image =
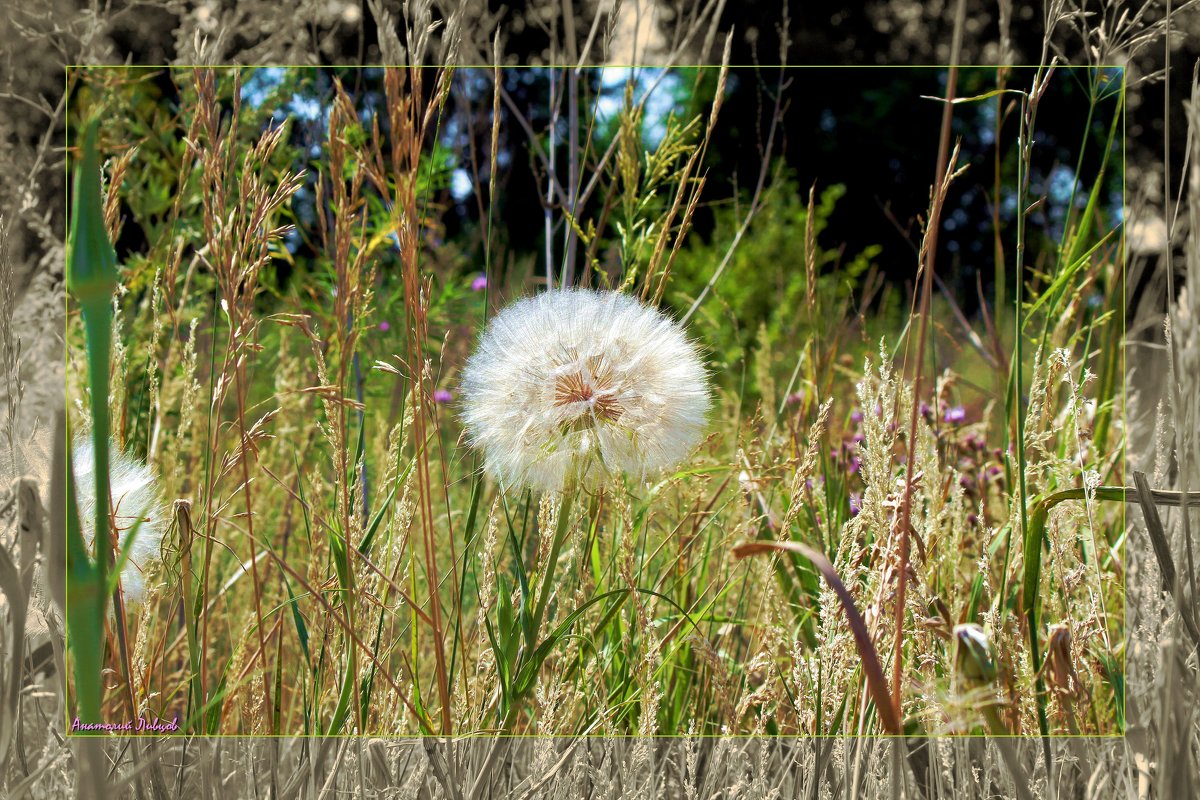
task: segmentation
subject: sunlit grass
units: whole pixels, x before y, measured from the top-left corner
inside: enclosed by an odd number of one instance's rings
[[[260,127],[262,112],[241,106],[236,70],[173,71],[183,98],[164,204],[144,226],[162,232],[121,266],[109,393],[85,369],[81,319],[72,315],[69,341],[74,427],[98,430],[97,407],[111,413],[118,442],[152,464],[175,519],[148,601],[120,618],[131,630],[127,657],[109,650],[100,717],[119,715],[129,702],[198,733],[868,734],[883,733],[1122,733],[1124,722],[1123,424],[1119,392],[1122,361],[1110,355],[1123,312],[1120,236],[1098,194],[1105,175],[1080,176],[1089,201],[1065,219],[1058,242],[1016,224],[1015,247],[995,267],[997,294],[968,315],[950,290],[898,300],[870,266],[878,248],[850,242],[858,257],[841,265],[821,232],[837,193],[792,196],[768,149],[754,196],[712,243],[688,238],[709,133],[722,123],[719,108],[666,125],[656,150],[639,149],[641,112],[631,92],[613,128],[613,146],[586,134],[577,161],[538,174],[579,211],[549,240],[544,263],[497,263],[487,231],[484,278],[433,225],[451,157],[433,146],[456,88],[452,72],[387,71],[377,117],[364,121],[354,99],[337,87],[316,156],[289,157],[288,125]],[[704,350],[717,390],[701,442],[670,470],[542,492],[494,482],[462,431],[462,367],[492,309],[565,280],[567,263],[578,284],[618,289],[670,309]],[[772,269],[787,277],[790,308],[742,331],[736,291]],[[1024,131],[1036,129],[1035,105],[1058,76],[1043,71],[1032,85],[967,102],[1016,102]],[[1013,158],[1019,208],[1037,203],[1024,182],[1035,157],[1027,136],[994,144]],[[738,260],[783,231],[798,255],[791,266]],[[96,110],[123,103],[121,71],[95,72]],[[103,148],[130,147],[118,115],[103,124]],[[74,682],[82,703],[99,666],[82,664]],[[1094,95],[1096,119],[1119,114],[1115,95]],[[941,199],[960,174],[950,150]],[[317,216],[305,219],[294,199],[307,193]],[[110,179],[111,194],[149,185]],[[136,217],[146,198],[124,197]]]

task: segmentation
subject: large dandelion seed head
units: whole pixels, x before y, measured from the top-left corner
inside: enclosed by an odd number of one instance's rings
[[[569,479],[594,486],[616,471],[640,478],[678,464],[698,444],[710,402],[706,374],[696,349],[679,325],[664,314],[621,292],[572,289],[551,291],[516,301],[491,320],[475,353],[466,364],[463,377],[464,421],[471,443],[484,451],[486,470],[507,488],[528,485],[543,491],[559,491]]]
[[[130,537],[129,556],[121,571],[121,584],[126,602],[136,604],[142,601],[146,592],[146,574],[160,560],[165,514],[154,475],[147,465],[121,452],[111,440],[109,450],[110,484],[114,520],[121,549],[125,549]],[[73,445],[72,462],[79,515],[87,545],[91,546],[94,538],[95,494],[95,458],[91,436],[78,436]]]

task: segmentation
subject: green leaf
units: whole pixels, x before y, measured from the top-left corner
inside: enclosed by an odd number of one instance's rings
[[[350,709],[353,690],[353,683],[351,672],[348,668],[344,677],[338,702],[328,731],[328,735],[337,735],[341,730]]]
[[[308,646],[309,637],[305,622],[299,610],[297,601],[285,574],[281,571],[281,576],[283,580],[288,597],[288,603],[291,607],[292,614],[299,641],[305,656],[306,662],[311,664],[311,658]]]
[[[533,687],[538,672],[544,660],[580,617],[591,607],[611,597],[620,596],[622,603],[629,590],[625,589],[618,589],[591,598],[569,614],[538,646],[521,668],[513,687],[513,693],[520,698]],[[617,602],[606,611],[602,623],[606,624],[621,603]]]

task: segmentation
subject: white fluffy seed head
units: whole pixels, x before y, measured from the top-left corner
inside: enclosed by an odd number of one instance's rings
[[[490,321],[477,349],[465,366],[462,383],[463,417],[470,442],[484,452],[486,470],[506,488],[530,486],[543,491],[559,491],[570,477],[593,487],[615,472],[624,472],[640,479],[678,464],[699,443],[710,403],[707,376],[696,349],[679,325],[661,312],[621,292],[569,289],[550,291],[513,302]]]
[[[122,453],[111,441],[109,450],[110,470],[110,491],[120,546],[124,550],[128,537],[133,536],[128,559],[121,570],[121,584],[126,602],[138,604],[145,598],[145,574],[161,557],[161,544],[165,514],[153,473],[146,465]],[[77,504],[85,539],[90,548],[94,540],[95,492],[95,461],[93,444],[89,435],[75,438],[72,453]]]

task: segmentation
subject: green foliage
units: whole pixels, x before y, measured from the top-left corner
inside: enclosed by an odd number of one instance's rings
[[[710,320],[703,333],[712,363],[722,381],[731,386],[739,385],[745,371],[747,396],[760,397],[763,389],[753,377],[760,365],[750,363],[758,350],[792,351],[808,338],[822,338],[828,331],[828,320],[806,313],[806,230],[809,216],[806,197],[793,174],[785,172],[767,190],[765,203],[733,256],[725,278],[713,288],[715,297],[703,314]],[[825,310],[834,311],[853,298],[860,280],[882,248],[869,244],[847,259],[841,250],[822,247],[820,237],[846,188],[839,183],[825,188],[815,197],[813,226],[815,247],[816,296]],[[738,227],[743,210],[727,205],[716,211],[714,232],[707,243],[694,236],[675,261],[668,297],[684,308],[699,294],[725,253],[732,231]],[[788,371],[795,361],[784,358]]]

